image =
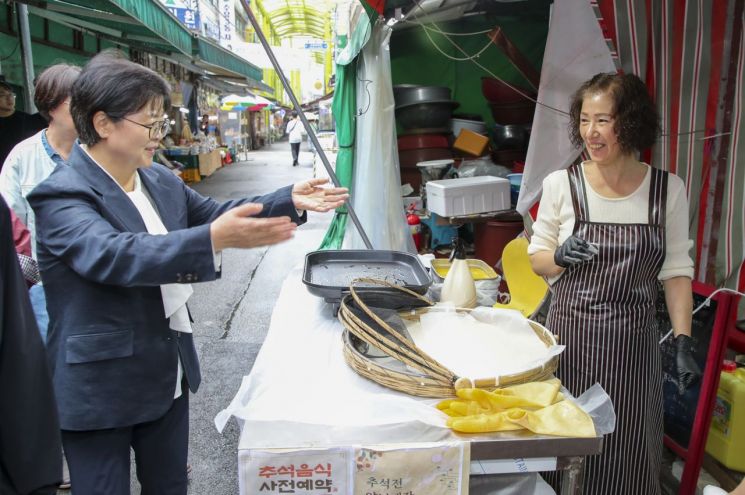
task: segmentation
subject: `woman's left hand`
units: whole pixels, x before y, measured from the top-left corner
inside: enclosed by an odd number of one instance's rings
[[[678,377],[678,382],[679,394],[684,394],[686,390],[696,382],[702,375],[701,371],[693,356],[693,341],[690,336],[683,334],[679,334],[674,341],[676,348],[676,365]]]
[[[349,196],[347,188],[325,187],[320,187],[324,184],[328,183],[329,179],[308,179],[310,180],[294,184],[292,192],[292,198],[295,208],[299,210],[305,210],[317,212],[326,212],[343,205],[346,200]]]

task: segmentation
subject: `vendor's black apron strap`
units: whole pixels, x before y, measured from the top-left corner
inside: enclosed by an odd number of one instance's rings
[[[587,198],[584,179],[583,181],[582,164],[576,164],[569,167],[567,171],[569,178],[572,201],[576,219],[587,221],[589,220],[589,216],[587,208]]]
[[[652,167],[651,172],[649,199],[650,208],[648,221],[650,225],[658,225],[664,227],[666,219],[667,187],[668,187],[668,173],[656,168]]]
[[[599,383],[611,397],[617,416],[616,431],[604,438],[604,454],[586,459],[585,494],[610,495],[658,495],[662,447],[662,378],[654,309],[657,292],[657,276],[664,260],[664,230],[667,178],[665,173],[655,169],[651,170],[648,216],[650,224],[627,224],[590,222],[585,179],[579,165],[568,168],[572,201],[575,215],[575,234],[598,246],[599,253],[589,261],[569,267],[552,287],[553,296],[546,326],[560,337],[566,348],[560,359],[557,375],[572,394],[578,396],[595,383]]]

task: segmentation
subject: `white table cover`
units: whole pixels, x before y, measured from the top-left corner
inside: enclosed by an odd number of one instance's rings
[[[232,415],[243,424],[239,449],[313,447],[340,445],[429,441],[438,441],[455,438],[445,424],[445,416],[433,406],[439,400],[416,398],[381,386],[360,376],[347,365],[343,358],[342,325],[333,315],[331,305],[308,292],[302,281],[302,267],[295,267],[285,281],[274,309],[268,333],[250,374],[245,377],[231,404],[215,416],[215,425],[220,432]]]

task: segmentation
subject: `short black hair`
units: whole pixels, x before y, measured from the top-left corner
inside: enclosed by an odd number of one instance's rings
[[[76,66],[65,64],[56,64],[45,69],[36,79],[34,101],[39,112],[48,122],[50,118],[49,112],[56,108],[66,100],[70,95],[73,84],[81,72],[81,68]]]
[[[152,70],[129,60],[120,52],[108,50],[97,55],[89,61],[72,87],[71,114],[79,135],[80,142],[87,145],[92,145],[101,140],[93,124],[93,116],[101,110],[116,123],[125,117],[140,110],[148,104],[155,101],[163,103],[164,111],[170,107],[170,87],[163,77]]]
[[[294,110],[291,113],[291,115],[293,118],[298,117],[298,112]]]
[[[637,76],[633,74],[599,73],[581,85],[571,98],[569,132],[570,139],[576,147],[582,147],[583,141],[579,127],[581,111],[584,99],[590,95],[607,92],[611,97],[614,103],[614,128],[621,151],[628,153],[644,150],[652,146],[655,142],[660,132],[660,121],[657,109],[643,81]]]
[[[12,92],[14,92],[14,91],[11,85],[4,80],[0,80],[0,88],[2,88]]]

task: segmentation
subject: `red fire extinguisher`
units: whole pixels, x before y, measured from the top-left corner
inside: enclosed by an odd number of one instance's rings
[[[419,216],[415,212],[415,206],[412,202],[408,208],[409,212],[406,218],[417,250],[418,252],[421,248],[422,240],[421,226],[421,222]]]

